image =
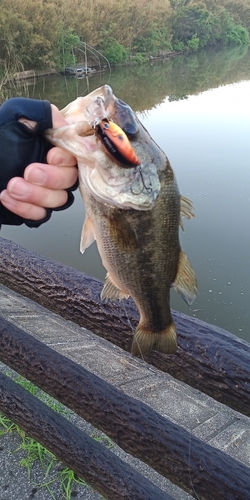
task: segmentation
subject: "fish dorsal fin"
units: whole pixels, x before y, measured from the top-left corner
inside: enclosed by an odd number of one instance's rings
[[[184,230],[182,221],[182,217],[184,217],[188,219],[195,217],[193,213],[194,208],[191,200],[181,195],[180,198],[180,225],[182,229],[183,230]]]
[[[110,278],[108,272],[105,279],[105,281],[101,294],[101,299],[120,300],[124,298],[128,298],[130,296],[129,295],[124,293],[118,288],[114,285]]]
[[[197,282],[195,274],[193,269],[185,253],[181,250],[179,258],[178,267],[176,278],[173,285],[174,289],[178,292],[189,306],[192,304],[196,297],[197,291]]]
[[[82,230],[80,244],[80,249],[81,253],[85,253],[83,252],[96,240],[93,225],[88,215],[86,215]]]

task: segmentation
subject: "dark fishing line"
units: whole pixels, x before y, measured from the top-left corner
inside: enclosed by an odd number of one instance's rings
[[[189,430],[189,441],[188,458],[189,476],[190,484],[192,488],[193,492],[192,492],[197,500],[201,500],[201,499],[197,493],[194,486],[191,476],[190,468],[191,456],[191,447],[192,433],[190,429]]]
[[[131,323],[131,321],[128,315],[124,304],[122,300],[121,302],[121,306],[122,305],[128,321],[128,323],[131,329],[132,333],[134,333],[134,329]],[[138,342],[138,341],[137,337],[135,340],[136,340],[137,345],[140,352],[141,357],[144,362],[145,362],[145,360],[143,356],[143,354],[141,350],[140,346]]]

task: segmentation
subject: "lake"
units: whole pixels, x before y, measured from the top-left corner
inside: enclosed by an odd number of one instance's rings
[[[30,97],[48,99],[61,108],[72,100],[105,83],[111,85],[116,95],[129,104],[138,113],[139,117],[152,136],[167,155],[175,172],[181,194],[191,199],[195,207],[195,218],[189,221],[183,219],[185,232],[181,234],[181,243],[195,270],[198,279],[199,295],[192,306],[188,307],[175,292],[171,292],[171,307],[185,313],[221,327],[250,342],[250,306],[249,277],[250,223],[248,218],[250,213],[250,51],[246,49],[209,51],[189,55],[181,55],[137,67],[124,67],[79,80],[58,75],[39,79],[30,83],[22,92]],[[1,236],[48,257],[81,270],[88,274],[103,279],[105,275],[95,244],[90,247],[82,257],[79,250],[80,233],[84,217],[84,208],[78,192],[74,205],[66,211],[54,213],[50,221],[38,229],[29,229],[25,227],[2,227]]]

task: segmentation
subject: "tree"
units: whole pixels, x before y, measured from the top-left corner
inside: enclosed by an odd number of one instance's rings
[[[108,60],[111,63],[121,63],[126,61],[127,60],[128,52],[124,46],[116,39],[112,36],[110,35],[110,31],[112,32],[112,25],[109,30],[102,30],[101,33],[102,40],[102,44],[101,44],[104,55]]]
[[[206,9],[197,5],[189,5],[181,9],[174,15],[173,20],[172,26],[173,34],[173,44],[177,41],[182,42],[184,46],[187,45],[190,49],[193,45],[196,51],[198,47],[205,47],[208,43],[211,35],[212,27],[211,16],[210,12]]]
[[[73,50],[79,45],[80,40],[79,36],[75,34],[73,29],[69,28],[64,29],[62,25],[58,28],[58,34],[57,39],[55,43],[55,53],[54,62],[56,63],[56,67],[60,70],[64,70],[66,66],[70,66],[76,64],[76,51]]]
[[[161,50],[167,49],[172,50],[172,46],[170,40],[170,32],[167,27],[161,27],[157,26],[155,22],[150,24],[144,34],[135,38],[133,42],[132,51],[135,52],[144,53],[148,55],[155,55]]]

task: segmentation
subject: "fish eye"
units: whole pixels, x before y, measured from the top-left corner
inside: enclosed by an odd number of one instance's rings
[[[125,124],[125,126],[123,126],[123,130],[127,136],[130,141],[136,140],[137,136],[138,136],[139,132],[137,128],[134,124],[132,124],[128,123],[130,124]]]
[[[118,99],[117,101],[117,105],[116,112],[114,118],[114,119],[119,125],[125,133],[130,141],[134,141],[138,137],[139,133],[138,125],[132,109],[125,103],[122,100]]]

